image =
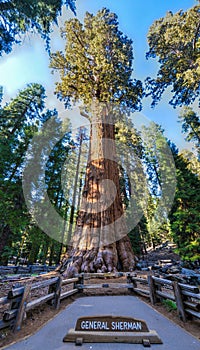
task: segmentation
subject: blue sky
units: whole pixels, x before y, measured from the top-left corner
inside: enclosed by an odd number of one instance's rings
[[[192,0],[127,0],[123,1],[119,0],[77,0],[77,17],[82,20],[86,11],[96,14],[95,13],[103,7],[107,7],[118,15],[120,30],[130,37],[133,41],[134,59],[134,77],[143,80],[148,76],[155,76],[158,66],[155,60],[145,60],[145,54],[148,50],[147,39],[146,39],[148,30],[153,21],[164,16],[168,10],[175,12],[181,9],[185,10],[195,5],[198,1]],[[48,98],[47,103],[50,108],[56,107],[62,117],[67,114],[62,105],[54,95],[54,86],[55,80],[59,78],[51,73],[49,66],[49,59],[45,50],[45,46],[41,39],[36,35],[27,34],[21,45],[16,45],[11,53],[0,58],[0,83],[4,88],[4,101],[8,101],[10,97],[14,97],[19,89],[23,89],[27,83],[37,82],[44,85]],[[191,144],[185,142],[184,137],[181,133],[181,125],[177,122],[179,110],[172,107],[168,104],[169,98],[169,91],[163,95],[162,100],[156,108],[150,108],[151,100],[147,99],[143,101],[143,108],[142,112],[147,118],[160,124],[165,130],[165,135],[178,145],[179,148],[191,148]],[[55,26],[51,43],[52,51],[63,49],[64,43],[59,36],[59,29]],[[63,16],[59,20],[59,25],[63,25],[65,20],[75,16],[68,10],[63,12]],[[81,121],[73,119],[74,126]]]

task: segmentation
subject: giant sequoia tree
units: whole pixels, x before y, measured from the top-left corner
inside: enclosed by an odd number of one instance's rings
[[[135,110],[140,108],[140,100],[142,96],[142,87],[140,82],[131,80],[133,55],[132,51],[132,42],[118,30],[117,16],[106,9],[102,9],[95,16],[87,12],[83,24],[77,19],[73,19],[66,22],[62,34],[66,39],[65,53],[59,52],[52,54],[51,67],[60,73],[61,81],[56,84],[56,92],[59,98],[65,102],[67,108],[71,103],[82,102],[84,106],[82,110],[90,121],[90,145],[83,192],[75,229],[67,255],[64,259],[61,268],[67,275],[81,271],[113,271],[119,267],[127,270],[134,266],[134,257],[130,241],[127,235],[127,229],[123,211],[122,200],[120,195],[119,172],[115,143],[115,122],[124,109]],[[67,268],[66,259],[73,255],[73,266]]]

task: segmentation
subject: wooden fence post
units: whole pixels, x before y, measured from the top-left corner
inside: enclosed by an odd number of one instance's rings
[[[128,290],[132,291],[133,293],[133,284],[132,277],[130,273],[127,273],[127,284],[131,286],[129,287],[128,285]]]
[[[185,312],[184,307],[182,296],[181,289],[177,281],[174,281],[173,283],[173,287],[174,291],[175,299],[177,307],[177,309],[179,316],[184,321],[182,322],[186,322],[186,316]]]
[[[48,294],[54,293],[54,298],[46,303],[48,303],[48,304],[52,305],[57,309],[59,309],[60,303],[61,286],[62,284],[62,277],[60,276],[56,279],[55,283],[54,283],[50,285],[48,290]]]
[[[4,312],[3,317],[3,321],[7,322],[8,320],[9,322],[9,324],[12,329],[14,328],[15,322],[22,299],[24,292],[24,287],[15,287],[17,288],[12,288],[8,293],[7,299],[10,301],[10,305],[9,309]]]
[[[74,283],[74,289],[78,288],[79,290],[79,292],[83,290],[84,288],[84,273],[80,273],[82,274],[79,274],[78,279],[78,281]]]
[[[21,328],[21,326],[23,319],[26,307],[28,297],[30,292],[31,286],[30,284],[25,286],[21,301],[20,302],[16,318],[13,329],[14,332],[19,331]]]
[[[62,281],[62,277],[60,276],[59,275],[58,280],[55,287],[55,296],[53,302],[53,304],[57,311],[59,309],[60,305],[60,297],[61,293]]]
[[[132,278],[133,290],[134,292],[134,288],[137,288],[137,282],[133,279],[135,278]],[[137,278],[137,275],[136,276]],[[134,275],[134,277],[135,277],[135,276]]]
[[[154,283],[153,277],[152,275],[148,275],[148,280],[149,290],[151,303],[154,304],[152,305],[156,304],[157,300],[156,289],[155,281]]]

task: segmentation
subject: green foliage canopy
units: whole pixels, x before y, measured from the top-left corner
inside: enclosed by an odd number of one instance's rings
[[[10,53],[12,49],[13,43],[21,43],[21,35],[22,35],[28,32],[32,32],[36,31],[40,34],[42,38],[46,40],[47,48],[49,47],[49,35],[51,31],[51,27],[52,23],[57,23],[57,18],[61,13],[62,4],[63,5],[69,6],[71,10],[75,13],[75,0],[50,0],[46,1],[30,0],[29,1],[25,0],[0,0],[0,56],[4,53]]]
[[[199,156],[200,158],[200,119],[197,113],[194,111],[189,107],[184,107],[183,110],[182,110],[179,118],[182,123],[182,130],[186,135],[186,140],[189,141],[193,141],[197,150]]]
[[[13,254],[11,248],[15,245],[16,241],[20,241],[22,233],[30,223],[30,218],[25,203],[22,188],[22,172],[28,146],[34,134],[45,120],[51,117],[52,113],[44,110],[45,106],[44,102],[45,96],[45,89],[39,84],[30,84],[8,103],[0,109],[0,196],[0,215],[1,219],[0,228],[0,252],[1,262],[4,263],[4,258]]]
[[[148,34],[149,52],[147,53],[147,57],[157,58],[160,65],[156,79],[147,78],[147,93],[152,95],[154,105],[159,101],[163,93],[167,87],[172,86],[172,93],[173,95],[170,103],[175,106],[188,105],[196,99],[199,101],[200,87],[200,5],[197,5],[192,8],[184,12],[182,10],[174,14],[172,12],[168,12],[165,17],[155,21],[151,27]]]
[[[199,251],[200,237],[199,210],[200,212],[200,186],[199,179],[189,168],[189,162],[182,155],[174,154],[174,156],[177,172],[177,188],[174,202],[170,216],[171,228],[174,241],[177,245],[177,250],[180,255],[183,259],[188,260],[194,261],[199,259],[200,257]]]
[[[127,107],[136,109],[140,108],[140,100],[142,96],[142,85],[140,81],[131,79],[133,54],[132,51],[132,41],[119,31],[117,17],[115,14],[104,8],[100,11],[95,16],[87,12],[83,24],[77,19],[72,19],[66,22],[65,26],[62,30],[62,35],[66,40],[65,53],[59,52],[52,54],[51,65],[54,71],[58,71],[60,75],[61,81],[56,84],[56,92],[59,98],[64,101],[67,107],[72,103],[79,102],[83,102],[85,106],[91,105],[94,100],[105,103],[112,103]]]
[[[15,179],[15,175],[18,178],[22,168],[21,168],[28,145],[31,138],[36,131],[39,125],[45,118],[43,114],[45,93],[44,88],[38,84],[30,84],[23,90],[19,92],[18,96],[5,105],[0,111],[0,138],[1,142],[0,151],[1,156],[0,169],[0,179],[11,181]]]

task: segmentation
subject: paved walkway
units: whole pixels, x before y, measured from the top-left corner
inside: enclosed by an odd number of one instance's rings
[[[155,330],[163,341],[163,344],[152,344],[150,349],[157,350],[200,350],[200,342],[181,328],[173,323],[135,296],[100,296],[96,297],[85,297],[78,299],[48,323],[34,335],[27,339],[7,347],[6,350],[73,350],[79,348],[72,343],[63,343],[62,339],[70,328],[74,328],[77,318],[81,316],[104,315],[116,315],[127,316],[146,321],[147,325],[151,330]],[[83,350],[87,349],[90,350],[110,350],[140,350],[144,348],[142,344],[110,344],[84,343],[81,348]]]

